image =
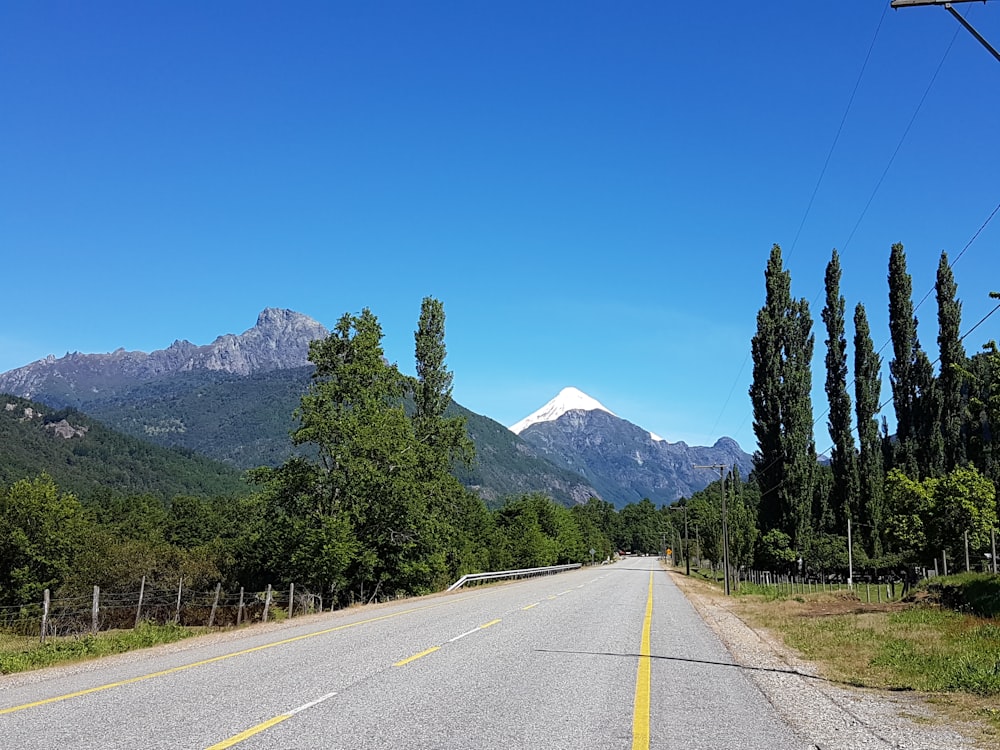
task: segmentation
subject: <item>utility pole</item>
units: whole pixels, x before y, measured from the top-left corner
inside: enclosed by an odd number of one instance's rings
[[[715,464],[713,465],[695,465],[694,468],[699,469],[718,469],[720,474],[720,486],[722,494],[722,516],[724,577],[725,579],[724,590],[726,596],[730,596],[729,538],[728,534],[727,503],[725,481],[725,470],[727,466],[723,464]]]
[[[942,6],[958,20],[960,24],[967,30],[1000,62],[1000,53],[953,7],[953,3],[970,2],[974,0],[892,0],[891,7],[897,9],[905,7],[935,5]],[[986,0],[982,0],[985,5]]]
[[[687,506],[685,500],[685,505],[681,506],[674,505],[668,506],[670,510],[682,510],[684,514],[684,542],[683,546],[686,566],[686,575],[690,577],[690,553],[689,544],[688,521]]]

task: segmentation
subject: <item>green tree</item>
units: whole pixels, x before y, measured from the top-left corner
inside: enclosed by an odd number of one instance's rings
[[[753,563],[759,533],[757,525],[757,515],[756,511],[757,489],[754,483],[745,483],[740,478],[738,469],[730,473],[731,489],[727,506],[727,523],[729,535],[730,559],[732,568],[750,567]]]
[[[310,358],[316,368],[309,390],[303,396],[297,414],[301,425],[293,434],[294,443],[315,445],[316,463],[294,458],[277,470],[258,470],[254,477],[266,487],[281,511],[294,519],[307,519],[310,526],[300,537],[307,546],[335,546],[330,557],[347,562],[347,570],[337,572],[331,565],[323,568],[332,578],[347,580],[361,600],[427,590],[444,576],[445,554],[435,546],[437,518],[426,510],[426,499],[419,490],[418,462],[420,457],[412,425],[403,408],[404,381],[399,371],[384,361],[381,325],[367,308],[358,316],[344,314],[328,338],[311,343]],[[325,583],[333,589],[336,580]]]
[[[937,300],[939,330],[941,415],[940,420],[944,452],[944,469],[948,472],[965,463],[967,455],[967,430],[965,425],[967,412],[966,389],[963,381],[967,366],[967,358],[961,339],[961,304],[957,299],[957,287],[946,252],[941,252],[935,287]]]
[[[750,390],[758,448],[754,455],[754,473],[761,492],[759,517],[762,530],[781,528],[792,538],[796,546],[803,545],[811,529],[812,487],[816,455],[812,431],[811,382],[811,362],[814,340],[811,331],[812,323],[807,300],[792,300],[790,274],[783,266],[780,247],[774,244],[765,273],[766,302],[757,315],[757,330],[752,340],[753,375]]]
[[[41,602],[44,589],[55,589],[72,570],[75,559],[85,549],[91,528],[83,508],[74,495],[60,492],[51,477],[45,474],[33,479],[19,480],[0,494],[0,604],[7,606]]]
[[[968,423],[970,427],[969,456],[982,473],[996,484],[1000,483],[1000,450],[996,445],[995,435],[1000,434],[1000,349],[994,340],[983,346],[983,350],[970,359],[965,375],[970,388]]]
[[[864,306],[859,302],[855,309],[854,364],[855,408],[859,440],[858,472],[860,501],[858,505],[859,517],[870,555],[876,558],[882,554],[882,535],[884,508],[884,476],[882,443],[876,416],[880,409],[881,387],[881,359],[875,351]]]
[[[886,552],[906,560],[914,561],[928,550],[928,527],[934,507],[934,492],[937,479],[929,478],[921,482],[909,477],[899,468],[893,468],[888,473],[886,479],[886,497],[885,542]]]
[[[894,356],[889,364],[890,377],[896,421],[896,437],[894,446],[892,467],[902,469],[909,477],[918,478],[922,475],[919,467],[917,439],[919,428],[919,398],[917,376],[917,355],[920,350],[917,334],[917,320],[914,314],[912,299],[912,280],[907,270],[905,252],[902,243],[894,243],[891,248],[888,277],[889,295],[889,324]]]
[[[990,480],[984,477],[973,467],[958,467],[947,475],[934,483],[932,487],[934,505],[930,533],[930,541],[934,550],[947,550],[951,559],[964,558],[964,539],[967,532],[970,549],[974,551],[984,551],[990,548],[990,532],[997,528],[997,499],[996,488]]]
[[[620,520],[621,545],[624,550],[646,554],[656,553],[660,549],[663,542],[664,527],[661,516],[657,511],[656,507],[650,499],[645,498],[638,503],[631,503],[622,508],[619,514]]]
[[[413,427],[419,453],[416,465],[419,484],[416,490],[424,499],[428,516],[425,520],[434,533],[424,535],[425,554],[435,559],[445,556],[448,573],[455,577],[469,571],[470,566],[482,565],[482,556],[471,553],[470,541],[483,533],[486,510],[478,498],[473,498],[454,475],[452,468],[458,462],[465,467],[470,466],[475,454],[474,446],[467,433],[465,417],[445,417],[446,411],[451,403],[453,375],[446,367],[445,320],[443,305],[436,299],[428,297],[423,300],[415,338],[416,380],[413,386],[414,400]]]
[[[797,555],[792,546],[791,536],[776,528],[768,531],[761,536],[758,549],[757,559],[760,566],[768,570],[790,574],[796,572]]]
[[[831,466],[833,477],[831,492],[831,505],[835,515],[838,530],[846,530],[846,518],[857,518],[859,489],[859,482],[854,440],[852,435],[851,402],[847,386],[847,358],[845,328],[845,299],[840,293],[841,268],[838,255],[835,249],[826,270],[825,286],[826,292],[826,304],[821,315],[827,329],[826,378],[825,388],[829,405],[828,429],[833,445],[831,452]]]

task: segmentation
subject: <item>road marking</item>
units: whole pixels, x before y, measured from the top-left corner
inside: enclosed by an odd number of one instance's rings
[[[337,692],[331,692],[317,699],[302,705],[286,713],[272,718],[210,747],[206,750],[225,750],[290,718],[296,714],[308,709],[335,696]]]
[[[265,650],[278,646],[310,638],[381,621],[461,601],[461,598],[455,600],[414,608],[317,631],[214,657],[184,665],[116,682],[98,686],[25,704],[0,709],[0,715],[9,714],[36,707],[58,702],[144,681],[185,671],[190,669]]]
[[[521,609],[523,610],[527,610],[536,607],[539,603],[537,602],[526,606]]]
[[[400,667],[435,652],[441,648],[440,646],[434,646],[414,655],[397,662],[392,665],[395,667]]]
[[[633,718],[633,733],[632,750],[648,750],[650,742],[650,686],[651,678],[650,639],[651,623],[653,607],[653,573],[651,570],[649,580],[647,601],[641,638],[640,655],[637,673]]]
[[[496,619],[465,632],[448,640],[447,643],[453,643],[467,636],[478,632],[500,622],[500,619]]]

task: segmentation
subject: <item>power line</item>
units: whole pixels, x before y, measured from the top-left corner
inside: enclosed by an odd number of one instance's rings
[[[881,16],[879,20],[870,45],[834,138],[801,221],[794,237],[788,256],[790,258],[796,247],[798,240],[821,184],[845,124],[874,48],[881,27],[889,6],[885,5]]]

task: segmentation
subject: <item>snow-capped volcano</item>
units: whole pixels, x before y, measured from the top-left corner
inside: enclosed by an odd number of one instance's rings
[[[566,387],[554,398],[538,410],[508,428],[517,435],[533,424],[543,422],[554,421],[567,412],[575,410],[588,411],[603,411],[613,416],[617,416],[596,400],[574,387]]]

